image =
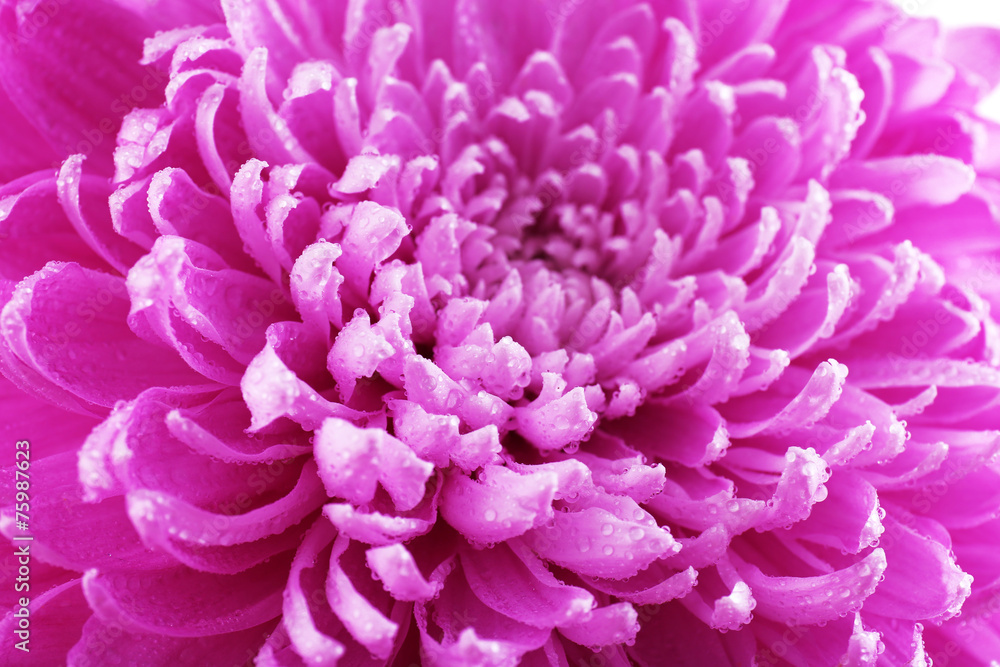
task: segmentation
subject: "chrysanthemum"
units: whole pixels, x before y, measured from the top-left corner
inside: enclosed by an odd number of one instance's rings
[[[907,19],[882,0],[503,0],[151,0],[0,0],[0,364],[3,407],[2,534],[31,540],[31,654],[20,652],[13,610],[0,625],[1,661],[50,665],[645,665],[984,665],[1000,658],[1000,467],[1000,331],[990,308],[1000,304],[1000,131],[973,110],[999,78],[1000,35],[985,29],[943,34],[934,21]],[[31,441],[28,530],[15,522],[14,441]],[[18,558],[4,560],[3,601],[16,609]]]

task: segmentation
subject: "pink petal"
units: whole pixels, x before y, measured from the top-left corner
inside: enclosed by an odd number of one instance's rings
[[[647,455],[652,454],[663,460],[677,462],[690,467],[697,467],[714,461],[721,457],[729,445],[725,422],[713,408],[700,404],[670,406],[649,401],[637,410],[635,416],[605,424],[602,431],[622,438]],[[669,429],[669,438],[663,438],[665,428]]]
[[[32,469],[45,477],[36,482],[38,497],[35,503],[37,514],[31,524],[34,540],[33,551],[40,559],[63,568],[81,572],[90,567],[95,567],[153,569],[167,565],[170,560],[142,545],[136,532],[128,519],[123,498],[119,496],[94,504],[84,502],[77,476],[75,456],[66,452],[35,463]],[[0,516],[0,531],[9,536],[15,534],[13,494],[3,500],[10,503]],[[95,541],[94,536],[99,529],[102,538]]]
[[[460,569],[451,558],[439,566],[431,576],[431,582],[442,587],[441,593],[433,602],[416,604],[415,614],[421,637],[422,650],[434,663],[459,665],[466,664],[498,665],[515,663],[520,656],[545,644],[551,632],[532,627],[497,613],[483,604],[468,586]],[[427,634],[429,620],[444,630],[443,640],[439,642]]]
[[[131,242],[115,233],[108,209],[108,197],[112,191],[104,179],[83,173],[83,155],[72,155],[63,164],[56,181],[59,200],[67,217],[85,243],[113,267],[123,274],[141,257],[142,249]]]
[[[570,507],[576,511],[556,512],[554,521],[539,527],[525,539],[541,557],[584,576],[616,579],[626,579],[633,576],[653,562],[680,550],[680,546],[673,538],[668,529],[658,526],[654,518],[628,497],[612,496],[599,492],[589,499],[578,501],[579,507]]]
[[[237,232],[245,245],[246,251],[272,280],[280,283],[281,269],[270,247],[270,243],[265,234],[264,223],[262,218],[264,201],[263,182],[260,176],[268,164],[254,158],[243,165],[232,182],[230,194],[233,216]]]
[[[418,517],[395,516],[378,512],[362,511],[349,504],[330,503],[323,507],[324,515],[337,527],[340,532],[354,540],[374,545],[383,546],[406,541],[427,533],[434,527],[433,519]]]
[[[199,187],[184,170],[171,168],[159,171],[153,176],[149,186],[148,199],[148,210],[159,233],[165,236],[181,236],[208,247],[217,253],[229,267],[248,273],[256,273],[257,267],[241,249],[241,240],[230,222],[232,216],[229,204],[221,197]]]
[[[480,545],[493,544],[516,537],[550,519],[554,515],[551,505],[557,489],[558,479],[554,472],[547,471],[519,474],[501,466],[493,465],[485,468],[477,482],[460,473],[448,474],[442,491],[441,516],[472,542]]]
[[[396,600],[421,601],[432,598],[438,593],[438,587],[428,582],[418,568],[412,556],[403,544],[393,544],[388,546],[371,548],[366,553],[367,563],[389,594]]]
[[[560,633],[575,643],[592,648],[614,645],[626,644],[633,641],[639,629],[636,610],[630,603],[618,603],[603,607],[594,611],[589,619],[567,627],[560,628]]]
[[[755,612],[779,622],[797,625],[812,625],[837,619],[849,610],[857,610],[875,589],[886,567],[887,557],[883,550],[875,549],[864,559],[849,567],[830,574],[808,577],[768,577],[751,564],[742,568],[742,572],[751,588],[757,604]]]
[[[527,406],[515,410],[519,433],[542,451],[565,448],[574,445],[587,436],[597,420],[597,415],[589,409],[583,387],[577,387],[563,394],[566,382],[554,374],[545,374],[545,386],[537,399]]]
[[[317,606],[306,591],[306,571],[321,569],[323,561],[320,556],[332,542],[334,535],[332,527],[321,518],[305,535],[292,562],[285,591],[282,612],[282,624],[295,651],[303,660],[322,665],[333,665],[345,652],[344,646],[334,638],[324,633],[320,626],[320,620],[312,609]]]
[[[127,497],[128,514],[144,542],[170,554],[180,562],[196,570],[221,574],[235,574],[251,568],[296,545],[301,532],[295,526],[306,518],[325,497],[312,465],[307,463],[296,486],[285,496],[272,503],[236,515],[202,510],[180,499],[147,490],[131,491]],[[257,477],[262,479],[266,472],[259,472]]]

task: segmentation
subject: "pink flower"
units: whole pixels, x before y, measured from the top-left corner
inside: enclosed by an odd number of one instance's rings
[[[270,1],[0,0],[0,359],[4,448],[0,529],[11,545],[3,562],[2,662],[80,665],[742,665],[986,665],[1000,657],[1000,467],[1000,330],[990,308],[999,305],[1000,128],[973,110],[999,79],[1000,34],[980,28],[944,35],[933,21],[908,19],[883,0],[648,0],[457,0]],[[15,442],[30,442],[27,500],[18,497]],[[30,655],[18,647],[24,597],[30,596]],[[19,586],[27,543],[31,589]]]

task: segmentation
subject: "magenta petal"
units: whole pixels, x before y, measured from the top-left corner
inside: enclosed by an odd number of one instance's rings
[[[337,527],[340,532],[354,540],[374,545],[385,546],[400,542],[404,542],[429,532],[434,526],[433,520],[429,518],[392,516],[378,512],[363,512],[346,503],[330,503],[323,507],[324,515]]]
[[[180,410],[174,410],[166,415],[165,423],[172,436],[190,447],[192,451],[207,457],[228,463],[243,463],[268,464],[277,460],[289,460],[308,454],[311,448],[304,444],[292,444],[281,441],[292,438],[285,438],[280,435],[272,435],[266,438],[260,437],[265,442],[256,442],[248,439],[241,430],[238,435],[221,436],[208,430],[191,417]],[[241,411],[248,418],[244,405],[240,404]],[[237,421],[233,424],[237,426],[245,421]],[[209,419],[216,416],[210,412]]]
[[[180,567],[158,571],[152,576],[148,573],[87,571],[83,579],[84,592],[96,616],[107,622],[126,622],[135,630],[173,637],[201,637],[243,630],[259,625],[276,617],[281,609],[281,593],[287,570],[265,565],[235,575],[222,575],[199,573]],[[140,578],[150,595],[137,598],[131,589],[139,584]],[[290,558],[282,558],[286,568]]]
[[[792,533],[798,539],[803,539],[851,553],[856,553],[869,546],[876,544],[884,529],[881,522],[881,516],[884,512],[879,506],[878,494],[873,486],[860,476],[849,471],[838,471],[826,484],[828,495],[824,501],[813,506],[809,518],[793,527]]]
[[[341,254],[341,250],[337,245],[325,242],[318,242],[306,248],[296,261],[290,275],[292,299],[304,322],[322,333],[325,339],[330,337],[330,322],[337,326],[342,326],[344,320],[343,307],[339,293],[343,278],[334,264]]]
[[[874,612],[893,617],[916,620],[927,618],[947,619],[956,613],[970,593],[973,578],[961,570],[946,546],[928,536],[922,534],[891,517],[887,517],[885,535],[882,540],[889,564],[885,573],[885,580],[866,605]]]
[[[124,280],[70,264],[52,263],[21,283],[0,317],[0,328],[8,345],[21,362],[30,366],[44,379],[40,381],[74,393],[93,404],[110,407],[117,401],[130,399],[149,386],[173,386],[199,384],[198,377],[175,356],[165,349],[137,339],[125,323],[129,306]],[[80,304],[70,310],[67,318],[66,304]],[[59,318],[51,318],[52,313],[60,313]]]
[[[529,405],[515,410],[519,431],[526,438],[542,450],[559,449],[576,444],[588,434],[596,421],[596,415],[589,409],[583,387],[577,387],[563,394],[566,382],[554,374],[545,374],[545,387],[537,399]]]
[[[522,654],[543,646],[550,635],[550,631],[535,628],[497,613],[482,603],[472,592],[464,578],[461,568],[453,561],[445,561],[431,576],[431,582],[442,586],[441,593],[433,602],[416,604],[415,616],[423,641],[422,649],[435,662],[441,664],[496,664],[515,663]],[[445,631],[443,641],[434,640],[426,633],[429,619]]]
[[[280,118],[269,101],[265,86],[267,65],[269,54],[267,48],[259,47],[254,49],[247,55],[239,85],[242,123],[254,153],[264,160],[273,163],[307,163],[315,161],[301,146],[296,138],[291,133],[286,122]]]
[[[237,231],[246,248],[246,252],[253,258],[268,276],[275,280],[280,279],[281,271],[279,264],[270,249],[270,244],[265,235],[264,223],[262,217],[264,200],[263,183],[260,176],[268,164],[259,160],[251,160],[242,166],[232,183],[230,195],[233,217]]]
[[[576,458],[586,465],[596,486],[600,486],[610,493],[618,495],[627,495],[641,503],[649,500],[661,492],[664,486],[666,471],[663,465],[658,463],[650,465],[645,462],[645,456],[638,451],[625,446],[623,440],[607,437],[601,432],[590,439],[586,452],[578,452]]]
[[[0,134],[0,161],[4,166],[0,171],[0,182],[8,183],[25,174],[56,165],[59,161],[60,155],[49,146],[42,135],[14,105],[8,93],[0,85],[0,106],[3,110]]]
[[[291,312],[286,295],[272,284],[262,278],[227,268],[219,256],[208,248],[179,237],[166,236],[158,238],[150,252],[129,270],[129,292],[132,302],[131,317],[141,312],[166,341],[170,341],[194,368],[221,379],[237,372],[240,364],[247,364],[264,345],[265,331],[271,322],[290,318]],[[232,359],[226,361],[222,354],[228,354]]]
[[[291,528],[312,512],[310,508],[324,497],[312,463],[304,467],[297,484],[286,496],[274,502],[237,515],[207,512],[179,499],[148,490],[133,491],[126,496],[129,516],[145,543],[172,554],[179,562],[197,570],[222,574],[234,574],[248,569],[295,545],[298,532]],[[216,548],[235,546],[232,550]]]
[[[328,416],[355,420],[364,417],[363,413],[338,403],[331,402],[321,396],[311,385],[299,378],[282,357],[285,348],[293,337],[291,323],[277,323],[268,328],[266,345],[249,364],[240,382],[241,391],[252,416],[250,431],[260,431],[281,417],[288,417],[304,426],[308,430],[317,429]]]
[[[351,580],[357,574],[352,570],[345,570],[345,553],[351,546],[350,540],[343,535],[335,540],[330,560],[329,572],[326,583],[326,595],[330,603],[330,607],[340,620],[353,638],[375,656],[386,660],[391,653],[399,630],[398,624],[389,619],[364,594],[363,587],[365,580]],[[366,583],[371,584],[370,576]]]
[[[78,263],[88,268],[101,269],[107,265],[90,247],[80,244],[76,229],[67,218],[58,198],[55,179],[47,174],[41,173],[8,183],[0,191],[0,275],[15,282],[39,270],[51,259]]]
[[[108,205],[110,210],[112,226],[117,233],[141,248],[147,250],[152,247],[154,240],[159,234],[152,218],[148,201],[150,182],[146,178],[119,187],[109,196]]]
[[[348,401],[352,396],[356,383],[359,379],[372,377],[381,363],[395,354],[395,349],[386,339],[379,326],[373,327],[369,315],[362,311],[342,328],[330,350],[327,364],[331,374],[339,387],[342,399]]]
[[[706,664],[720,665],[726,667],[748,664],[756,650],[756,640],[747,629],[723,634],[713,630],[680,605],[669,605],[663,607],[644,622],[630,653],[648,664],[672,664],[677,656],[684,656],[678,664],[684,667],[699,667]]]
[[[730,437],[745,437],[761,433],[786,431],[794,426],[809,425],[823,418],[840,397],[848,374],[848,367],[831,359],[820,364],[794,397],[790,400],[778,395],[777,389],[787,391],[800,384],[802,375],[798,372],[794,381],[789,373],[783,377],[781,383],[770,392],[757,395],[753,398],[737,399],[728,403],[723,416],[728,420]],[[761,413],[773,412],[773,406],[781,406],[776,414],[761,419]],[[757,421],[747,422],[742,420],[755,417]]]
[[[230,221],[231,215],[229,203],[225,199],[204,190],[194,183],[188,173],[180,169],[164,169],[153,176],[149,185],[147,207],[157,231],[164,236],[179,236],[190,239],[210,248],[218,254],[229,267],[248,273],[256,272],[256,265],[241,249],[242,241]]]
[[[800,155],[802,139],[798,128],[795,123],[787,119],[764,117],[749,125],[734,143],[733,150],[736,155],[746,158],[754,171],[755,195],[764,197],[784,189],[792,180],[799,170],[801,163]]]
[[[560,629],[562,634],[576,643],[593,648],[633,642],[639,627],[637,620],[638,615],[634,607],[627,603],[618,603],[595,610],[588,620]]]
[[[202,508],[212,508],[229,499],[234,492],[251,487],[256,498],[263,489],[273,492],[292,488],[303,462],[286,461],[271,467],[266,475],[258,474],[265,468],[240,466],[238,458],[235,464],[199,455],[190,449],[183,438],[175,438],[168,423],[170,414],[176,411],[200,413],[206,421],[222,418],[226,411],[216,411],[217,401],[207,403],[214,395],[156,389],[145,392],[133,402],[119,405],[102,427],[94,431],[84,447],[85,456],[81,456],[81,479],[94,497],[104,497],[102,491],[111,488],[106,484],[107,468],[120,484],[121,492],[148,490],[188,501]],[[244,509],[256,504],[243,501]]]
[[[576,626],[587,619],[596,603],[593,595],[583,589],[563,584],[550,574],[539,559],[526,547],[515,542],[510,547],[502,545],[486,550],[465,552],[460,560],[469,585],[478,598],[494,610],[530,625],[542,628]]]
[[[658,526],[653,517],[630,498],[611,496],[599,492],[590,498],[580,501],[580,507],[572,511],[555,513],[554,521],[538,528],[527,536],[526,540],[540,556],[581,575],[619,580],[632,577],[655,561],[679,551],[681,547],[666,528]]]
[[[128,619],[124,618],[108,621],[92,616],[84,625],[81,638],[65,656],[69,665],[82,667],[89,664],[102,663],[170,664],[179,667],[194,667],[199,664],[236,664],[248,654],[256,651],[266,637],[272,623],[235,632],[205,637],[167,637],[157,634],[148,634],[128,625]],[[123,632],[122,621],[126,625]]]
[[[335,67],[329,62],[306,61],[296,65],[288,82],[278,114],[288,125],[292,134],[297,137],[304,150],[315,157],[322,166],[334,173],[342,173],[347,158],[335,132],[329,132],[329,118],[333,118],[335,113],[334,88],[343,80]]]
[[[303,18],[293,11],[287,11],[291,7],[284,7],[277,9],[262,2],[251,2],[247,3],[225,0],[222,4],[226,21],[240,51],[246,56],[256,47],[265,46],[275,55],[274,77],[287,78],[296,62],[305,59],[306,54],[299,34],[306,25],[298,25],[298,21]]]
[[[348,222],[342,245],[344,253],[337,261],[337,265],[350,287],[360,294],[366,294],[370,277],[374,268],[387,259],[399,246],[403,238],[409,234],[410,230],[400,215],[395,211],[371,202],[361,202],[354,209]]]
[[[634,577],[624,581],[600,579],[591,579],[590,584],[598,590],[637,605],[661,605],[676,599],[684,598],[697,584],[698,574],[693,566],[664,578],[664,570],[655,566],[651,566]],[[687,551],[686,545],[681,551]]]
[[[830,477],[830,471],[824,460],[813,449],[803,450],[792,446],[786,454],[785,459],[787,463],[776,486],[773,498],[769,503],[766,517],[756,528],[761,529],[775,529],[780,526],[788,526],[809,516],[813,506],[828,497],[828,492],[824,484]]]
[[[428,414],[419,404],[402,400],[390,402],[389,406],[393,417],[396,436],[408,445],[423,459],[431,462],[438,466],[447,466],[449,460],[467,473],[497,461],[501,448],[498,428],[491,424],[464,434],[460,434],[460,420],[457,416]]]
[[[240,167],[239,162],[226,160],[230,155],[225,140],[217,136],[229,129],[231,133],[229,139],[233,140],[231,129],[226,127],[224,121],[228,118],[236,118],[236,112],[234,100],[237,95],[223,83],[217,81],[201,95],[195,114],[195,135],[199,156],[215,186],[224,192],[230,190],[232,202],[242,210],[243,205],[237,203],[237,195],[241,194],[247,184],[241,183],[236,195],[232,193]],[[238,222],[243,211],[234,209],[234,218]]]
[[[846,664],[861,667],[875,665],[880,651],[881,635],[876,631],[866,631],[860,615],[856,613],[854,621],[854,630],[848,647]],[[883,643],[881,649],[885,650]]]
[[[292,563],[285,591],[282,612],[282,624],[295,651],[302,659],[321,664],[333,664],[345,653],[344,646],[335,639],[326,635],[319,627],[312,608],[318,605],[311,600],[305,588],[304,571],[322,567],[320,556],[330,544],[334,536],[334,532],[329,524],[321,519],[306,533]]]
[[[949,31],[946,38],[945,45],[947,58],[952,62],[959,64],[966,70],[983,78],[990,89],[996,86],[1000,79],[995,71],[983,65],[992,57],[986,54],[997,53],[1000,48],[1000,33],[996,29],[985,27],[971,27]]]
[[[127,108],[122,102],[136,86],[142,91],[143,99],[155,104],[167,77],[159,69],[140,67],[141,41],[148,28],[135,14],[110,2],[96,0],[85,7],[78,5],[63,7],[52,15],[39,5],[23,6],[5,5],[0,16],[0,28],[4,35],[0,72],[4,87],[19,110],[38,130],[58,154],[87,153],[102,172],[109,173],[115,133]]]
[[[16,442],[23,434],[32,433],[31,444],[36,458],[40,459],[67,451],[85,440],[87,436],[100,422],[95,418],[65,411],[48,402],[23,393],[12,383],[4,377],[0,377],[0,401],[5,407],[5,421],[0,427],[0,434]]]
[[[156,254],[150,253],[132,268],[128,285],[133,302],[128,324],[139,336],[157,343],[163,342],[175,348],[190,367],[206,378],[228,384],[235,384],[241,371],[241,365],[218,341],[222,340],[219,330],[212,330],[213,339],[199,332],[195,325],[207,326],[205,315],[198,310],[197,303],[206,291],[212,291],[217,287],[215,279],[203,280],[197,285],[198,291],[192,290],[195,304],[188,303],[186,281],[193,274],[204,278],[207,271],[187,260],[188,266],[176,265],[170,268],[176,270],[174,275],[163,275],[165,261],[178,247],[178,237],[159,237],[167,240],[159,243]],[[261,332],[250,328],[245,317],[240,321],[220,330],[228,335],[237,327],[241,333],[232,333],[230,343],[242,344],[246,336],[259,338]],[[186,311],[187,318],[182,318],[175,302]],[[199,259],[212,258],[211,251],[207,251]],[[264,324],[263,317],[259,312],[256,319],[259,324]],[[274,308],[273,303],[269,302],[267,308]]]
[[[786,349],[793,358],[814,347],[823,339],[833,334],[836,326],[842,319],[849,305],[851,293],[849,269],[840,263],[824,273],[824,267],[817,272],[817,278],[809,282],[796,302],[775,321],[756,333],[756,340],[762,347]],[[788,326],[792,321],[796,323],[794,329]]]
[[[19,629],[19,619],[9,610],[0,622],[0,629],[10,638],[0,644],[0,659],[9,664],[24,664],[25,657],[36,664],[57,664],[64,661],[78,639],[81,631],[91,614],[83,595],[79,579],[75,579],[31,597],[29,627],[34,631],[27,635],[28,642],[19,647],[20,637],[14,633]],[[31,651],[26,653],[25,647]]]
[[[433,363],[417,355],[409,355],[406,360],[404,372],[404,386],[408,398],[417,403],[430,414],[446,414],[456,413],[470,428],[481,429],[489,425],[500,427],[509,421],[515,410],[507,403],[483,390],[473,394],[451,379]],[[568,424],[570,430],[575,428]]]
[[[903,158],[885,158],[860,165],[842,168],[836,172],[832,182],[836,188],[855,188],[890,193],[890,198],[898,209],[916,205],[944,205],[952,202],[971,189],[975,174],[972,168],[955,159],[934,155],[916,155]],[[902,184],[894,190],[890,185],[897,180]],[[901,194],[896,194],[896,190],[901,190]]]
[[[108,209],[108,201],[111,191],[105,179],[83,173],[83,155],[73,155],[62,164],[57,180],[57,189],[59,200],[67,217],[82,239],[99,255],[124,275],[142,254],[142,248],[115,233]]]
[[[39,516],[32,526],[35,540],[34,553],[42,560],[63,568],[81,572],[90,567],[155,569],[167,566],[171,561],[142,544],[126,513],[124,499],[119,496],[93,504],[84,502],[77,476],[75,457],[69,453],[48,457],[34,466],[38,473],[47,476],[38,485],[39,499],[36,503]],[[0,515],[0,530],[8,537],[16,534],[14,506],[12,501]],[[100,530],[103,537],[100,541],[93,539],[96,530]],[[48,492],[48,501],[41,500],[43,490]]]
[[[674,461],[690,467],[695,467],[709,463],[721,457],[729,445],[725,422],[713,408],[697,404],[690,408],[681,403],[677,406],[661,405],[648,401],[634,416],[606,424],[605,432],[617,435],[642,451],[653,454],[663,460]],[[664,428],[670,428],[670,439],[663,439]]]
[[[904,664],[909,662],[924,667],[928,665],[923,636],[924,627],[920,623],[892,621],[873,614],[866,614],[866,616],[880,633],[885,649],[883,655],[885,660],[895,660]]]

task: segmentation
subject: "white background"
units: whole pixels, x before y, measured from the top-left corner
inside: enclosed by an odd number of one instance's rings
[[[946,26],[985,25],[1000,27],[1000,0],[895,0],[897,4],[915,16],[934,16]],[[1000,120],[1000,91],[995,92],[981,104],[980,111],[985,115],[996,120]],[[1000,61],[994,64],[1000,69]]]
[[[895,0],[899,5],[919,16],[935,16],[944,23],[950,25],[961,25],[986,24],[1000,27],[1000,4],[994,0]]]

